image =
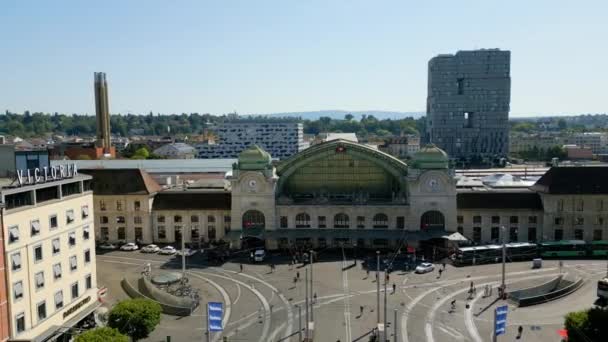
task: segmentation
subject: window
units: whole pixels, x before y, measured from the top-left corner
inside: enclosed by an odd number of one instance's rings
[[[576,207],[576,211],[583,211],[584,209],[584,200],[580,199],[582,200],[578,200],[577,203]]]
[[[103,224],[107,224],[109,221],[108,216],[100,216],[100,223]]]
[[[563,238],[563,229],[555,229],[554,232],[554,240],[557,241],[562,240]]]
[[[260,229],[265,228],[265,217],[263,213],[259,211],[255,210],[248,210],[243,214],[242,219],[242,225],[243,229]],[[206,219],[210,222],[214,222],[216,220],[211,216]],[[209,221],[210,218],[213,221]]]
[[[373,227],[376,228],[388,228],[388,216],[382,213],[378,213],[380,214],[376,214],[373,218]]]
[[[596,211],[601,211],[605,210],[603,208],[603,201],[602,199],[598,199],[597,201],[596,199]]]
[[[83,229],[83,240],[88,240],[90,237],[90,230],[89,226],[84,226]]]
[[[74,212],[73,210],[68,210],[66,213],[66,224],[70,224],[73,223],[75,219]]]
[[[398,216],[397,219],[397,229],[405,229],[405,217],[403,216]]]
[[[43,257],[42,245],[39,245],[34,247],[34,258],[35,262],[37,262],[42,261]]]
[[[9,227],[9,243],[13,243],[19,241],[19,230],[18,226],[11,226],[13,227]]]
[[[464,234],[464,228],[462,226],[458,226],[457,228],[457,232],[461,234]]]
[[[72,299],[76,299],[79,295],[79,293],[78,282],[76,282],[71,285],[71,293]]]
[[[554,220],[555,225],[563,225],[563,218],[559,217],[556,217]]]
[[[459,95],[463,95],[464,93],[464,78],[458,78],[457,81],[457,94]]]
[[[117,238],[120,240],[125,240],[126,238],[126,231],[125,227],[118,227],[117,230]]]
[[[537,216],[529,216],[528,219],[528,224],[537,224]]]
[[[481,227],[473,227],[473,238],[474,242],[479,243],[481,242]]]
[[[70,257],[70,270],[73,271],[77,270],[77,257],[75,255]]]
[[[207,222],[210,223],[215,223],[216,221],[215,216],[209,215],[207,218]]]
[[[500,217],[498,216],[492,216],[491,219],[491,223],[494,224],[500,224]]]
[[[139,201],[134,201],[134,210],[136,211],[140,211],[141,209],[141,202]]]
[[[106,204],[104,200],[100,200],[99,202],[99,206],[101,211],[106,211]]]
[[[57,263],[53,265],[53,275],[55,280],[61,279],[62,275],[62,270],[61,263]]]
[[[89,214],[89,207],[87,206],[82,206],[81,211],[81,215],[82,219],[84,219],[88,218]]]
[[[85,277],[85,288],[87,289],[91,289],[92,287],[92,277],[90,274]]]
[[[285,216],[281,216],[280,219],[280,228],[287,228],[288,226],[288,218]]]
[[[17,333],[20,333],[24,331],[25,329],[25,317],[23,313],[19,313],[21,314],[16,315],[15,320]]]
[[[597,216],[596,219],[596,225],[602,225],[604,224],[604,220],[602,216]]]
[[[564,209],[564,200],[562,199],[558,199],[557,202],[557,210],[558,212],[562,212]]]
[[[126,220],[124,216],[117,216],[116,218],[116,222],[118,223],[122,223],[122,224],[126,223]]]
[[[42,302],[37,305],[38,320],[44,320],[46,317],[46,305],[45,301]]]
[[[231,216],[224,216],[224,223],[230,225],[231,221]]]
[[[208,238],[210,241],[215,240],[216,236],[216,230],[213,226],[209,226],[211,227],[208,227]]]
[[[40,232],[40,224],[39,220],[34,220],[30,222],[31,230],[31,236],[35,236],[39,234]]]
[[[20,252],[18,252],[11,255],[11,259],[12,271],[19,271],[21,268],[21,256]]]
[[[102,241],[108,241],[109,239],[109,228],[107,227],[101,227],[100,229],[100,233]]]
[[[476,224],[481,224],[482,221],[481,216],[473,216],[473,223]]]
[[[309,215],[306,213],[300,213],[296,215],[296,228],[310,228],[310,215]]]
[[[49,227],[50,229],[54,229],[58,227],[58,222],[57,215],[51,215],[49,218]]]
[[[199,240],[200,239],[200,235],[198,226],[193,226],[191,230],[191,240],[194,242]]]
[[[510,216],[510,221],[509,219],[510,224],[518,224],[518,216]]]
[[[35,283],[36,289],[40,289],[44,287],[44,274],[41,270],[41,272],[36,273],[34,279],[35,279]]]
[[[199,221],[199,217],[197,215],[193,215],[190,217],[190,221],[193,223],[198,223]]]
[[[90,263],[91,259],[91,256],[90,249],[86,249],[84,252],[84,260],[85,264],[88,263]]]
[[[52,249],[53,255],[60,253],[60,239],[58,238],[56,238],[52,240]]]
[[[22,281],[18,281],[18,282],[13,283],[13,289],[14,297],[15,301],[20,299],[23,298],[23,285]]]
[[[363,216],[357,216],[357,228],[365,228],[365,217]]]
[[[182,216],[180,215],[174,215],[173,221],[175,222],[173,223],[181,223],[182,221]]]
[[[143,238],[143,231],[142,227],[136,227],[134,228],[135,238],[136,242],[142,240]]]
[[[317,239],[319,248],[323,248],[327,247],[327,242],[326,238],[319,238]]]
[[[518,228],[516,227],[511,227],[509,233],[509,242],[517,242],[518,240]]]
[[[318,216],[318,228],[326,228],[326,217],[324,216]]]
[[[123,209],[123,204],[121,200],[117,200],[116,203],[116,210],[118,211],[122,211]]]
[[[459,224],[463,224],[463,216],[459,216],[461,215],[457,216],[457,223]]]
[[[583,229],[575,229],[574,232],[574,239],[579,240],[583,240],[583,234],[584,236]]]
[[[70,247],[72,247],[76,245],[76,233],[77,232],[73,231],[68,234],[68,242]]]
[[[140,216],[134,216],[134,224],[142,224],[142,217]]]
[[[161,239],[166,239],[166,231],[165,226],[158,226],[158,238]]]
[[[157,222],[160,223],[164,223],[165,221],[165,216],[161,215],[160,214],[157,218]]]
[[[537,238],[536,239],[537,233],[537,231],[535,227],[529,227],[528,230],[528,242],[536,242]]]
[[[584,225],[584,218],[582,217],[576,217],[575,220],[575,225]]]
[[[495,242],[499,240],[500,238],[500,228],[498,227],[491,227],[491,240]]]
[[[339,213],[334,216],[334,228],[349,228],[349,216],[343,213]]]
[[[595,229],[593,232],[593,240],[595,241],[602,240],[603,236],[603,232],[602,229]]]
[[[55,305],[56,309],[61,309],[63,306],[63,292],[61,291],[59,291],[55,293],[54,297]]]

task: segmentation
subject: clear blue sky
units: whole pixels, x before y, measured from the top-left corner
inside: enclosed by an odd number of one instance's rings
[[[327,109],[416,111],[425,109],[427,61],[434,55],[458,50],[495,47],[512,51],[512,115],[607,112],[608,48],[607,1],[409,1],[295,0],[193,1],[119,0],[91,1],[1,0],[0,5],[0,110],[93,113],[93,71],[106,71],[110,85],[110,112],[157,112],[262,113]]]

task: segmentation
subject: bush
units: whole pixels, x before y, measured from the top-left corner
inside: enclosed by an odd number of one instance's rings
[[[121,333],[117,330],[112,328],[106,327],[102,327],[89,330],[81,334],[76,336],[75,342],[129,342],[129,338]]]
[[[606,323],[608,320],[608,309],[604,308],[595,307],[590,309],[582,311],[572,312],[566,315],[565,320],[565,327],[568,332],[568,342],[608,341],[608,327]]]
[[[108,325],[113,328],[117,329],[121,333],[129,336],[135,340],[143,339],[149,335],[159,323],[162,311],[161,306],[157,303],[148,299],[137,298],[122,301],[115,305],[110,312],[108,320]]]

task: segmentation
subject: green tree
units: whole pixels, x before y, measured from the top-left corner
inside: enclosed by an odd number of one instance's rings
[[[112,328],[106,327],[101,327],[99,328],[91,329],[81,334],[76,336],[75,342],[129,342],[128,336],[123,335],[117,330]]]
[[[565,130],[567,128],[567,124],[565,120],[563,119],[559,119],[557,124],[558,124],[559,131],[560,130]]]
[[[146,159],[150,156],[150,152],[148,151],[146,147],[142,147],[138,149],[137,149],[131,158],[132,159]]]
[[[354,119],[354,116],[351,114],[346,114],[345,116],[345,120],[348,121],[350,121]]]
[[[136,341],[144,338],[148,336],[160,322],[162,307],[157,303],[148,299],[137,298],[120,301],[110,312],[108,320],[108,326],[116,329],[121,333],[129,336]]]
[[[568,332],[568,341],[573,342],[604,341],[608,340],[608,325],[605,323],[608,322],[608,309],[599,307],[595,307],[587,310],[572,312],[566,315],[564,324],[566,329]]]

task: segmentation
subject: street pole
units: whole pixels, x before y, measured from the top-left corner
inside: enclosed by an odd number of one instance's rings
[[[182,234],[181,239],[182,260],[182,279],[184,279],[185,281],[186,275],[186,268],[185,244],[184,234]]]
[[[383,319],[385,333],[384,337],[385,341],[389,335],[388,336],[387,329],[387,284],[388,274],[386,268],[385,270],[384,290],[384,316],[383,314],[384,319],[384,321]]]
[[[310,312],[310,318],[311,322],[314,322],[314,298],[313,279],[313,264],[314,260],[313,255],[313,250],[311,249],[309,253],[310,269],[310,293],[311,297],[313,300],[311,303]]]
[[[306,316],[305,329],[305,337],[306,341],[308,341],[309,333],[308,329],[309,317],[309,307],[308,286],[308,268],[306,268],[305,273],[305,294],[306,292],[305,299],[305,312]]]
[[[394,320],[393,324],[394,336],[394,342],[399,342],[398,327],[397,315],[398,311],[397,309],[394,309]]]
[[[302,315],[301,307],[300,305],[296,305],[298,309],[298,313],[299,317],[298,320],[298,328],[299,326],[298,333],[298,341],[301,342],[302,342],[302,319],[301,321]]]
[[[209,342],[210,342],[210,337],[209,320],[209,305],[206,305],[206,314],[207,314],[206,318],[207,322],[206,337],[206,341]]]
[[[505,226],[501,226],[501,230],[503,234],[502,239],[502,271],[501,292],[501,296],[504,297],[504,295],[506,288],[505,275],[506,277],[506,230]]]
[[[380,281],[379,275],[380,265],[380,251],[376,251],[377,259],[376,281],[377,283],[377,309],[376,307],[377,315],[377,326],[379,326],[380,322],[380,285],[379,281]]]

